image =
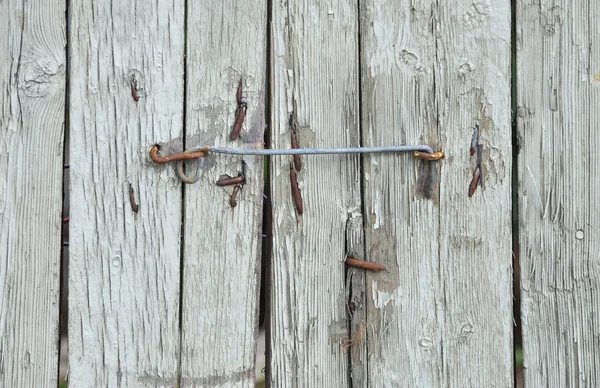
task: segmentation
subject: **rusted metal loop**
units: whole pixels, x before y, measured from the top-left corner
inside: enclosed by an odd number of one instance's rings
[[[444,157],[444,153],[440,151],[436,152],[422,152],[417,151],[413,152],[414,157],[425,160],[432,161],[436,161],[441,159]]]
[[[179,160],[177,164],[176,172],[178,176],[184,183],[189,184],[193,184],[197,182],[200,178],[200,173],[202,166],[203,158],[199,158],[197,163],[195,175],[191,177],[186,176],[184,169],[184,160]]]
[[[203,158],[206,156],[206,152],[202,150],[190,151],[186,151],[179,153],[166,156],[159,156],[160,145],[156,144],[151,149],[149,153],[150,158],[154,163],[161,164],[167,163],[173,161],[178,161],[196,159]]]

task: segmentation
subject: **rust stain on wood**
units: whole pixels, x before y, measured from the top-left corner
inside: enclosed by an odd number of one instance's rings
[[[238,87],[236,93],[236,99],[238,106],[242,105],[243,101],[242,100],[242,87],[243,79],[241,76],[238,85]]]
[[[237,109],[237,112],[236,117],[230,137],[231,140],[234,140],[238,138],[241,132],[242,127],[243,123],[246,113],[247,107],[244,105]]]
[[[474,156],[477,151],[479,142],[479,129],[478,125],[476,125],[472,138],[471,142],[470,151],[470,156]]]

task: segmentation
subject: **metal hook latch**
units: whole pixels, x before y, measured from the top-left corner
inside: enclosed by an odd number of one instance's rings
[[[263,156],[286,155],[305,155],[328,154],[385,153],[396,152],[413,152],[414,157],[425,160],[431,161],[435,161],[444,157],[444,153],[440,151],[434,151],[431,147],[424,145],[406,145],[371,147],[333,148],[320,149],[316,148],[273,149],[239,149],[210,146],[205,146],[195,147],[180,153],[162,157],[159,154],[159,145],[154,145],[150,151],[150,157],[153,162],[161,164],[173,161],[177,161],[178,165],[176,170],[177,174],[182,181],[186,183],[196,183],[199,179],[202,166],[205,158],[209,152],[236,155],[259,155]],[[185,175],[184,170],[184,160],[191,160],[198,159],[198,167],[194,176],[190,178]]]

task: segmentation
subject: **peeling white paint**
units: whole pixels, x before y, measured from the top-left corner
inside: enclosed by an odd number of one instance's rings
[[[393,292],[389,293],[378,289],[378,285],[377,281],[373,280],[372,283],[372,297],[374,304],[377,309],[382,309],[388,305],[391,302],[399,298],[402,294],[401,287],[396,288]]]
[[[373,207],[373,213],[375,217],[375,219],[373,225],[373,230],[376,230],[380,228],[383,222],[383,212],[382,210],[381,191],[379,190],[375,192]]]

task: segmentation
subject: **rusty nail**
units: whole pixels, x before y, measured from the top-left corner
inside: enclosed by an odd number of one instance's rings
[[[236,207],[237,203],[236,198],[238,194],[241,189],[242,185],[240,184],[236,184],[238,185],[235,185],[231,194],[229,202],[231,207],[233,208]]]
[[[290,119],[291,145],[292,149],[298,149],[299,147],[297,139],[297,136],[295,127],[292,121],[292,119]],[[293,156],[293,160],[294,166],[297,171],[301,171],[302,167],[302,162],[300,156],[301,155],[295,154]]]
[[[241,95],[243,94],[242,87],[243,81],[241,77],[240,79],[236,93],[236,100],[238,106],[236,110],[236,117],[230,136],[230,138],[232,141],[238,138],[240,134],[247,109],[247,100]]]
[[[298,215],[303,215],[303,203],[299,187],[298,188],[298,183],[296,171],[292,168],[290,168],[290,180],[291,184],[292,196]]]
[[[242,175],[244,174],[239,174],[239,175],[235,177],[231,177],[227,176],[220,178],[216,183],[217,186],[229,186],[234,185],[243,184],[246,178]]]
[[[379,264],[367,261],[359,260],[348,256],[345,260],[345,264],[349,266],[363,269],[371,271],[384,271],[385,267]]]
[[[129,199],[132,211],[135,213],[138,213],[139,207],[135,200],[135,195],[134,190],[130,182],[129,185]]]
[[[242,171],[238,172],[238,176],[236,177],[231,177],[227,175],[223,175],[216,183],[217,186],[224,186],[237,185],[239,184],[244,185],[246,182],[246,164],[244,160],[241,161],[242,165]]]
[[[240,105],[242,106],[238,107],[236,117],[230,137],[231,140],[234,140],[238,138],[240,134],[245,116],[246,114],[247,106],[245,105]]]
[[[469,187],[468,196],[471,197],[473,196],[480,181],[481,172],[479,166],[477,166],[474,172],[473,177],[470,183]]]
[[[139,98],[137,92],[137,86],[135,80],[131,80],[130,87],[131,85],[131,93],[132,97],[135,102],[138,102]]]

